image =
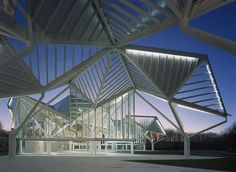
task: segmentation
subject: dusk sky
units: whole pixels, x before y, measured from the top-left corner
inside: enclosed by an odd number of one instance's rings
[[[136,42],[135,44],[140,45],[154,46],[154,47],[193,52],[207,54],[213,69],[214,74],[222,96],[227,112],[233,116],[228,116],[228,122],[225,124],[210,131],[218,132],[222,131],[236,121],[236,107],[235,109],[236,101],[236,61],[236,57],[233,55],[211,46],[207,44],[189,36],[181,33],[180,28],[176,26],[176,27],[169,29],[151,36],[145,39]],[[236,41],[236,2],[234,2],[198,18],[190,22],[190,26],[206,31],[233,41]],[[197,120],[199,124],[204,124],[204,128],[211,124],[210,123],[218,121],[217,117],[209,116],[209,115],[202,117],[203,114],[194,112],[194,119],[186,115],[184,121],[188,122],[185,126],[191,131],[198,131],[197,126],[193,125]],[[195,118],[198,116],[199,114],[199,118]]]
[[[228,123],[210,131],[218,132],[222,131],[236,121],[236,76],[236,57],[230,54],[219,49],[213,47],[203,42],[196,40],[196,39],[184,34],[180,30],[178,26],[171,28],[136,42],[134,44],[154,47],[177,50],[194,52],[198,53],[207,54],[208,56],[214,72],[227,112],[233,116],[228,116]],[[209,13],[194,20],[190,24],[191,26],[214,34],[231,40],[236,41],[236,2],[235,2]],[[201,128],[203,128],[213,124],[218,121],[224,120],[219,118],[212,115],[201,114],[198,112],[193,112],[181,110],[179,115],[184,118],[184,123],[187,130],[195,132]],[[9,112],[7,108],[7,103],[8,99],[2,99],[0,102],[0,121],[2,121],[5,129],[9,129],[11,121]],[[137,98],[137,104],[139,104],[136,108],[137,113],[150,113],[151,116],[155,112],[149,108],[147,112],[148,106],[143,104],[141,100]],[[153,98],[149,98],[149,100],[163,111],[169,113],[168,107],[158,100],[156,100]],[[162,121],[164,127],[168,128],[169,126],[160,117],[161,123]]]

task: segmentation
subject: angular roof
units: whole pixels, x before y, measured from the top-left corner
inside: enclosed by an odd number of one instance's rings
[[[224,116],[225,112],[223,105],[215,79],[212,76],[212,71],[209,66],[209,62],[207,56],[203,54],[184,52],[162,49],[140,46],[129,45],[118,48],[104,48],[100,50],[87,49],[88,53],[81,47],[66,46],[50,45],[44,46],[38,45],[35,52],[37,52],[40,46],[41,53],[35,53],[34,55],[26,57],[25,61],[33,73],[35,78],[40,79],[41,85],[45,85],[44,89],[52,89],[69,83],[75,87],[86,100],[90,102],[94,106],[99,106],[131,90],[137,89],[164,99],[168,101],[173,100],[177,103],[199,108],[210,113],[216,113]],[[179,97],[180,93],[191,85],[197,86],[193,83],[188,83],[196,78],[195,74],[205,66],[207,66],[205,73],[208,77],[209,82],[203,83],[207,86],[212,87],[215,94],[213,98],[208,100],[217,100],[213,104],[202,105],[201,102],[195,101],[186,101],[187,97]],[[44,66],[40,67],[48,72],[42,72],[36,67],[40,64],[39,60],[34,63],[27,63],[27,59],[32,58],[37,58],[46,59],[46,63],[42,61]],[[77,65],[73,63],[75,60],[74,56],[71,56],[77,48],[81,49],[85,54],[78,56],[76,56],[84,60],[77,60]],[[51,60],[47,60],[47,57],[46,51],[55,57]],[[55,49],[60,52],[60,51],[64,52],[58,56],[52,53]],[[60,69],[56,67],[59,62],[64,64],[64,68]],[[219,109],[211,107],[216,103],[221,105]],[[207,94],[201,94],[204,98]],[[55,69],[51,69],[54,65]]]
[[[147,134],[147,132],[151,132],[156,133],[162,135],[166,135],[166,133],[163,127],[160,122],[156,116],[147,116],[137,115],[133,115],[135,116],[130,116],[135,119],[136,123],[140,126],[144,133]]]
[[[207,99],[190,101],[188,97],[181,97],[175,96],[182,88],[187,86],[186,83],[202,63],[209,63],[205,55],[180,52],[176,51],[126,45],[129,43],[161,31],[179,23],[182,30],[191,35],[198,35],[206,42],[235,54],[235,45],[228,41],[208,36],[206,40],[202,31],[187,27],[187,22],[206,13],[232,2],[232,0],[217,0],[213,1],[197,0],[191,1],[179,0],[175,1],[165,0],[161,1],[141,0],[117,0],[49,0],[22,0],[14,3],[6,9],[0,6],[0,44],[3,49],[0,53],[0,98],[37,93],[55,88],[66,84],[71,83],[89,100],[96,106],[100,105],[132,89],[138,89],[167,100],[174,100],[176,103],[197,108],[206,111],[219,114],[226,114],[224,106],[211,69],[208,72],[214,86],[213,96]],[[210,104],[201,104],[213,100]],[[207,96],[204,92],[200,96]]]
[[[11,61],[11,63],[8,63],[9,58],[14,55],[15,51],[15,50],[10,47],[7,42],[7,40],[3,39],[0,38],[0,45],[1,49],[0,54],[0,64],[4,65],[5,66],[1,66],[0,75],[0,98],[13,96],[22,95],[26,95],[31,93],[38,92],[40,89],[40,84],[37,80],[33,75],[26,65],[26,64],[21,61]]]
[[[179,19],[183,19],[187,18],[190,20],[226,4],[230,2],[230,0],[224,1],[225,2],[219,0],[211,1],[198,0],[189,2],[183,0],[173,1],[165,0],[165,1],[137,0],[126,1],[122,0],[117,1],[115,0],[64,0],[59,1],[55,0],[48,1],[42,0],[34,0],[36,1],[27,0],[28,5],[29,14],[32,19],[32,26],[36,36],[36,41],[41,42],[62,43],[96,45],[123,45],[135,40],[152,34],[177,24]]]

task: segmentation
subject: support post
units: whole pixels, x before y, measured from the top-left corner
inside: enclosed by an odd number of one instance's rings
[[[155,144],[152,140],[151,146],[152,144],[152,151],[154,151],[154,144]]]
[[[51,142],[49,141],[47,141],[47,154],[51,154]]]
[[[90,143],[89,149],[91,154],[93,153],[93,141],[88,142]]]
[[[112,142],[112,152],[115,152],[115,144],[116,143]]]
[[[22,154],[23,153],[22,144],[22,140],[19,140],[19,154]]]
[[[188,135],[184,130],[184,127],[182,122],[175,108],[176,105],[173,102],[173,105],[170,101],[169,104],[169,105],[172,112],[177,122],[180,129],[181,130],[179,130],[184,139],[184,155],[187,157],[191,156],[190,155],[190,139]]]
[[[72,153],[72,141],[69,141],[69,152]]]
[[[190,137],[188,136],[184,136],[184,155],[187,157],[191,156],[190,155]]]
[[[157,112],[159,113],[157,114],[159,114],[171,124],[178,130],[179,130],[179,127],[173,123],[170,119],[165,116],[164,113],[163,113],[159,110],[152,104],[139,93],[140,92],[135,91],[136,94],[150,106]]]
[[[97,152],[96,153],[97,149],[97,145],[96,141],[93,141],[93,147],[95,156]]]
[[[134,145],[132,141],[131,143],[131,153],[133,156],[134,152]]]
[[[107,141],[105,141],[105,152],[107,155]]]
[[[51,101],[52,102],[62,94],[69,88],[69,86],[67,87],[61,91],[49,101],[44,105],[36,111],[36,110],[44,97],[44,90],[42,93],[39,99],[35,105],[34,105],[29,113],[25,118],[22,123],[21,123],[19,127],[18,127],[14,130],[12,130],[9,136],[9,155],[12,159],[13,158],[16,156],[16,136],[25,124],[34,116],[38,113],[43,110],[50,105]]]
[[[15,158],[16,156],[16,138],[14,132],[15,132],[14,129],[12,129],[9,135],[9,157],[11,158]]]

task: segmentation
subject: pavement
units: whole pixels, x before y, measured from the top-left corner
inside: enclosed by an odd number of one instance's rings
[[[121,154],[117,154],[97,155],[88,155],[90,154],[78,155],[74,154],[62,155],[59,156],[55,154],[49,155],[39,155],[37,156],[30,154],[22,156],[18,156],[12,159],[7,156],[0,156],[0,172],[94,172],[110,172],[108,171],[117,172],[141,172],[145,171],[152,172],[156,171],[165,172],[190,172],[188,171],[197,172],[213,172],[214,170],[199,169],[193,168],[180,167],[163,165],[155,164],[150,164],[125,161],[128,160],[148,160],[183,159],[187,159],[182,155],[139,155]],[[191,156],[190,159],[209,159],[213,157],[211,157]]]

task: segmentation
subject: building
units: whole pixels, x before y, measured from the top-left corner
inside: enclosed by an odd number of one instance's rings
[[[82,149],[94,152],[103,149],[106,143],[105,150],[109,147],[132,151],[134,144],[138,148],[147,137],[153,142],[163,138],[158,135],[165,135],[164,130],[157,117],[150,117],[150,114],[139,115],[135,113],[135,106],[134,97],[138,96],[181,133],[184,139],[186,157],[190,155],[190,135],[185,131],[175,107],[190,108],[201,112],[213,114],[222,117],[223,121],[199,132],[203,132],[227,122],[227,114],[213,73],[210,64],[206,55],[201,54],[167,50],[141,46],[129,45],[129,43],[178,24],[183,32],[231,53],[236,54],[235,43],[190,27],[187,22],[232,1],[206,1],[202,0],[190,1],[157,1],[145,0],[133,1],[63,0],[59,2],[55,0],[47,1],[40,0],[34,1],[26,0],[20,1],[0,1],[0,26],[1,61],[0,75],[1,81],[0,98],[15,97],[10,99],[9,106],[14,122],[14,129],[10,134],[10,156],[15,156],[16,152],[22,153],[27,150],[33,150],[32,145],[38,145],[39,152],[50,152],[55,149],[67,150]],[[142,92],[148,93],[166,102],[171,109],[177,124],[172,121],[154,105],[146,99]],[[52,103],[67,90],[70,90],[69,97],[56,104]],[[58,89],[62,88],[46,102],[44,100],[50,90]],[[32,94],[40,94],[39,98],[32,98]]]
[[[147,138],[152,143],[161,139],[165,138],[165,132],[157,117],[155,116],[142,116],[134,115],[134,112],[128,107],[133,107],[133,92],[128,92],[114,99],[95,109],[94,109],[92,104],[82,97],[75,88],[70,88],[70,95],[65,98],[53,106],[49,106],[42,110],[29,121],[27,123],[18,134],[17,140],[19,145],[18,150],[18,154],[33,153],[95,153],[122,152],[133,152],[133,150],[145,150],[145,142]],[[9,108],[13,114],[13,120],[18,127],[30,111],[37,101],[29,97],[24,97],[22,98],[12,98],[9,102]],[[46,104],[41,103],[38,108],[43,108]]]

